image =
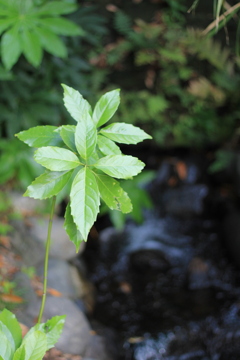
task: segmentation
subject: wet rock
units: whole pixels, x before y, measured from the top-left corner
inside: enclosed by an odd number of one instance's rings
[[[200,289],[207,288],[212,284],[209,280],[209,264],[205,261],[202,259],[198,257],[194,257],[190,262],[188,268],[188,287],[193,290],[196,289]]]
[[[201,181],[202,173],[202,172],[200,168],[197,164],[193,162],[187,161],[186,164],[187,170],[186,174],[186,178],[184,179],[184,183],[189,184],[196,184],[200,179]]]
[[[89,282],[85,276],[78,271],[76,267],[72,265],[67,262],[60,259],[51,258],[49,259],[48,280],[48,287],[59,291],[62,296],[70,298],[76,301],[80,301],[78,306],[83,307],[85,312],[91,313],[93,310],[95,302],[95,290],[93,285]],[[37,268],[37,273],[39,276],[43,277],[43,264]]]
[[[84,354],[90,342],[91,336],[90,332],[91,328],[89,323],[86,317],[74,303],[69,299],[61,297],[56,297],[48,296],[46,300],[45,310],[44,312],[43,321],[49,319],[54,316],[61,315],[66,315],[66,319],[63,332],[57,344],[56,343],[56,348],[60,350],[65,353],[81,355],[85,355]],[[27,316],[31,317],[33,323],[35,318],[38,313],[40,306],[40,300],[34,304],[29,309],[28,307]]]
[[[21,220],[15,220],[11,222],[14,229],[11,235],[11,243],[13,247],[14,252],[20,256],[23,262],[27,266],[36,266],[43,261],[45,255],[45,251],[44,246],[35,235],[29,233],[28,228]]]
[[[206,185],[202,184],[198,184],[196,185],[183,186],[176,188],[171,188],[166,190],[162,197],[160,206],[162,206],[167,214],[174,216],[178,216],[178,217],[182,218],[199,215],[203,213],[204,207],[204,202],[203,202],[206,197],[208,193],[208,189]]]
[[[166,258],[163,252],[154,250],[139,250],[130,255],[129,260],[129,262],[133,268],[141,270],[154,269],[160,271],[164,271],[170,268],[170,264],[168,260]]]
[[[107,351],[106,341],[109,341],[103,337],[96,334],[92,334],[91,339],[90,337],[90,342],[86,350],[84,355],[84,359],[104,360],[112,360],[112,358],[110,354]]]
[[[240,211],[236,209],[232,209],[231,211],[226,214],[224,219],[223,222],[223,239],[229,254],[231,258],[234,262],[237,267],[240,268]]]
[[[25,274],[21,272],[18,272],[14,277],[14,281],[16,284],[16,289],[19,295],[23,298],[24,302],[24,303],[19,306],[18,307],[15,312],[18,320],[26,325],[26,326],[31,327],[32,325],[32,319],[30,315],[26,315],[28,314],[29,307],[31,307],[33,303],[34,304],[34,308],[36,303],[38,303],[39,299],[39,298],[36,294],[32,286],[30,278]]]
[[[126,231],[127,245],[124,250],[126,254],[132,254],[144,250],[149,253],[149,251],[158,253],[158,257],[161,257],[165,263],[169,263],[173,266],[184,265],[191,259],[192,255],[191,237],[180,234],[177,228],[175,230],[172,226],[172,220],[170,219],[148,219],[143,225],[137,226],[127,226]]]
[[[80,297],[80,293],[81,281],[79,277],[77,269],[71,265],[64,261],[60,259],[51,258],[49,259],[48,280],[48,287],[56,290],[60,292],[62,296],[71,298],[76,299],[74,298]],[[37,275],[43,278],[43,264],[37,268]]]
[[[160,167],[158,171],[157,172],[156,177],[154,181],[155,186],[167,185],[167,183],[172,174],[172,166],[169,162],[165,161],[164,160]]]
[[[11,201],[12,206],[14,211],[19,212],[25,215],[29,214],[42,212],[46,207],[46,202],[40,200],[27,197],[23,197],[23,193],[15,191],[12,191],[8,193]]]

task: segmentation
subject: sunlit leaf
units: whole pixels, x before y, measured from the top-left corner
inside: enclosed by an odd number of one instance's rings
[[[24,195],[25,196],[34,197],[32,198],[39,199],[44,199],[52,197],[56,195],[62,190],[69,180],[72,174],[72,171],[65,172],[55,171],[57,172],[52,171],[48,171],[38,177],[33,181],[31,185],[28,186],[27,190]]]
[[[15,348],[19,347],[20,344],[22,340],[22,332],[18,321],[17,320],[15,315],[8,310],[6,309],[4,309],[0,314],[0,321],[7,326],[7,327],[11,333],[15,343]]]
[[[77,149],[75,143],[75,136],[76,126],[72,125],[65,125],[61,127],[60,132],[61,137],[66,145],[74,152],[77,152]]]
[[[96,219],[97,215],[99,211],[100,200],[100,196],[96,180],[93,174],[89,168],[85,167],[79,171],[74,180],[72,186],[70,195],[71,205],[71,213],[76,224],[85,241],[92,226]]]
[[[44,325],[44,331],[46,335],[47,339],[47,350],[48,350],[53,347],[57,342],[62,332],[65,321],[66,316],[64,315],[60,315],[62,316],[55,316],[48,320]]]
[[[91,115],[92,110],[90,105],[82,96],[79,92],[70,87],[66,85],[62,84],[62,86],[64,90],[64,104],[66,108],[70,114],[77,122],[81,120],[85,113],[86,112]]]
[[[127,194],[121,187],[117,180],[107,175],[95,173],[95,175],[100,193],[100,196],[110,209],[114,210],[118,210],[124,213],[127,213],[132,211],[132,206],[131,201]]]
[[[102,158],[97,161],[94,165],[96,168],[111,176],[121,179],[126,179],[136,175],[144,168],[145,164],[139,160],[135,157],[123,155],[109,155],[107,156]]]
[[[13,353],[13,349],[11,344],[8,338],[4,332],[0,329],[0,340],[1,338],[0,345],[0,356],[5,360],[11,360]]]
[[[95,126],[89,114],[85,113],[77,125],[75,135],[75,142],[78,152],[83,159],[87,159],[91,156],[95,149],[97,141],[97,131]]]
[[[100,133],[110,139],[119,143],[130,144],[136,144],[146,139],[151,139],[151,136],[149,135],[141,129],[137,127],[130,124],[122,123],[114,123],[100,130]]]
[[[62,140],[59,134],[55,131],[58,128],[54,126],[49,126],[45,125],[47,126],[41,126],[33,127],[27,130],[21,132],[15,135],[20,139],[20,140],[32,147],[54,146],[57,146],[61,144]]]
[[[54,171],[64,171],[73,169],[80,165],[81,165],[79,160],[77,156],[71,151],[70,150],[57,147],[48,146],[46,147],[42,147],[35,151],[35,153],[34,157],[35,161],[48,169]]]
[[[121,151],[119,147],[111,140],[103,136],[99,135],[98,134],[97,143],[99,148],[101,152],[105,155],[111,155],[115,154],[116,155],[120,155],[121,153]]]
[[[46,334],[40,331],[35,331],[30,333],[29,333],[25,336],[21,345],[20,348],[23,347],[25,352],[25,360],[42,360],[42,359],[45,354],[47,350],[47,339]]]
[[[119,105],[120,101],[120,94],[119,96],[120,91],[121,90],[117,89],[106,93],[100,98],[95,107],[93,113],[93,120],[97,127],[98,127],[106,123],[113,116],[117,109]]]
[[[81,244],[84,240],[74,221],[73,222],[73,217],[71,214],[70,204],[68,204],[66,209],[65,216],[64,228],[70,239],[74,244],[76,248],[76,252],[78,252]]]

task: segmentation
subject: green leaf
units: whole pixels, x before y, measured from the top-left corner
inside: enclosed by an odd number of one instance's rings
[[[37,13],[43,15],[50,15],[48,14],[57,15],[68,14],[74,12],[77,8],[77,6],[75,4],[66,2],[67,1],[52,1],[46,3],[37,10]]]
[[[30,329],[25,337],[27,342],[29,341],[28,338],[30,338],[34,333],[39,332],[46,336],[46,351],[52,348],[57,342],[62,332],[65,321],[66,315],[61,315],[63,316],[57,316],[53,317],[46,322],[47,323],[42,323],[38,324],[38,323]]]
[[[60,136],[55,130],[59,129],[58,128],[54,126],[36,126],[38,127],[33,127],[25,131],[23,131],[15,135],[20,139],[20,140],[32,147],[54,146],[60,145],[62,142],[62,140]]]
[[[75,121],[80,121],[84,115],[86,111],[90,116],[92,112],[90,104],[85,100],[79,92],[66,85],[62,84],[62,86],[64,90],[64,104],[66,108]]]
[[[101,129],[100,133],[107,137],[108,138],[119,143],[130,144],[136,144],[146,139],[150,139],[153,138],[141,129],[137,127],[130,124],[122,123],[114,123],[102,129]]]
[[[15,28],[13,28],[4,33],[2,37],[1,46],[2,60],[5,67],[6,67],[9,71],[12,67],[17,61],[22,51],[20,44],[20,39]]]
[[[47,350],[47,339],[46,334],[40,331],[33,331],[35,332],[28,333],[24,338],[22,344],[19,349],[23,347],[25,352],[25,356],[24,360],[42,360],[42,359],[45,354]]]
[[[93,120],[97,127],[98,127],[106,123],[113,116],[117,109],[119,105],[120,101],[120,90],[116,89],[105,94],[100,98],[95,107],[93,113]]]
[[[97,143],[97,144],[101,152],[105,155],[111,155],[115,154],[116,155],[120,155],[121,153],[121,151],[119,147],[111,140],[103,136],[99,135],[98,134]]]
[[[73,169],[80,165],[81,165],[77,156],[71,151],[67,149],[63,149],[58,147],[46,146],[48,147],[43,147],[35,151],[35,153],[34,157],[35,161],[48,169],[54,171],[64,171]]]
[[[56,35],[52,32],[48,30],[45,28],[39,27],[35,27],[35,31],[37,34],[39,38],[41,44],[43,48],[51,54],[59,57],[63,58],[67,57],[67,49],[65,45],[61,39]]]
[[[28,186],[27,190],[24,195],[24,196],[28,196],[37,199],[44,199],[49,198],[56,195],[62,190],[69,180],[72,174],[72,171],[65,172],[55,171],[57,172],[49,171],[51,172],[48,171],[38,177]]]
[[[95,175],[97,182],[98,187],[100,192],[100,196],[110,209],[114,210],[118,210],[124,213],[128,213],[132,211],[132,206],[130,198],[129,198],[127,193],[123,190],[117,180],[107,175],[103,174],[99,174],[95,173]]]
[[[6,325],[8,329],[12,335],[15,344],[15,348],[18,348],[21,343],[22,339],[22,332],[19,324],[17,320],[15,315],[8,310],[6,309],[4,309],[0,314],[0,322],[1,322]]]
[[[25,360],[25,350],[24,346],[20,346],[15,352],[13,358],[13,360]]]
[[[0,329],[0,340],[1,338],[0,345],[0,356],[5,360],[11,360],[13,355],[13,349],[11,344],[8,338],[4,332]]]
[[[79,171],[74,180],[72,186],[70,195],[71,203],[71,213],[76,224],[85,241],[92,226],[96,219],[97,215],[99,211],[100,200],[100,196],[95,177],[89,168],[85,167]]]
[[[85,113],[84,115],[78,123],[76,128],[75,137],[75,142],[78,152],[83,159],[88,159],[94,151],[96,147],[97,139],[97,130],[89,114]]]
[[[41,62],[43,53],[42,54],[42,49],[41,44],[39,38],[35,32],[34,31],[30,31],[26,28],[21,34],[23,53],[28,61],[30,63],[35,67],[39,66]]]
[[[0,322],[0,332],[4,333],[4,334],[6,337],[11,347],[11,354],[13,355],[14,352],[16,348],[15,347],[15,342],[12,334],[8,327],[1,321]]]
[[[56,344],[59,339],[62,332],[65,321],[66,316],[64,315],[60,315],[62,316],[55,316],[48,320],[44,325],[44,333],[46,334],[47,340],[47,350],[48,350],[53,347]]]
[[[113,177],[121,179],[126,179],[136,175],[144,168],[145,164],[139,160],[135,157],[123,155],[109,155],[107,156],[102,158],[97,161],[94,165],[94,167]]]
[[[0,19],[0,34],[1,34],[9,27],[15,23],[15,19],[14,18],[11,18],[7,19]],[[2,10],[1,11],[2,13]]]
[[[75,36],[80,35],[84,35],[84,31],[81,28],[71,21],[64,18],[56,18],[50,17],[52,18],[43,18],[38,20],[38,23],[42,26],[55,33],[61,35]]]
[[[70,239],[74,244],[76,248],[76,252],[78,252],[81,244],[84,240],[80,232],[77,228],[76,224],[74,223],[73,218],[71,214],[71,210],[70,205],[68,202],[64,218],[65,216],[64,228]]]
[[[77,152],[77,149],[75,143],[75,134],[76,126],[72,125],[63,125],[65,126],[61,126],[60,133],[61,137],[64,142],[73,152]]]

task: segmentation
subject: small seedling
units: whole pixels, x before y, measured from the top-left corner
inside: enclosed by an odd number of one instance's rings
[[[1,344],[6,342],[2,349],[0,344],[0,360],[37,360],[42,358],[45,352],[57,342],[63,326],[63,317],[56,317],[50,320],[45,324],[41,324],[46,299],[47,285],[48,262],[51,236],[51,231],[56,198],[64,189],[67,185],[70,190],[70,201],[66,208],[64,225],[66,232],[78,251],[82,241],[86,241],[90,230],[94,223],[99,212],[101,199],[111,209],[126,213],[131,212],[132,208],[131,200],[120,185],[117,179],[129,179],[141,172],[145,164],[137,158],[127,155],[123,155],[117,143],[130,144],[135,144],[151,137],[138,127],[124,123],[115,123],[105,126],[115,113],[120,103],[119,89],[104,94],[97,103],[93,111],[90,105],[79,92],[63,84],[64,92],[64,103],[66,108],[76,122],[76,125],[64,125],[59,127],[51,126],[37,126],[21,132],[16,135],[20,140],[32,147],[38,148],[35,152],[34,157],[35,161],[46,168],[45,172],[34,180],[28,187],[24,195],[39,199],[52,198],[46,248],[44,271],[44,280],[42,302],[38,318],[38,324],[25,336],[24,341],[20,340],[20,335],[15,336],[15,328],[19,329],[17,321],[12,314],[5,310],[0,314],[0,331]],[[8,328],[6,320],[11,324],[10,318],[15,325]],[[35,354],[30,356],[30,347]]]

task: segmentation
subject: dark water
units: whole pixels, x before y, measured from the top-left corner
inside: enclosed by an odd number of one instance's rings
[[[221,179],[218,183],[206,171],[205,162],[194,159],[181,159],[170,157],[162,161],[156,174],[155,180],[146,187],[154,202],[154,209],[145,211],[143,224],[137,225],[130,221],[126,225],[123,231],[118,231],[109,226],[100,232],[100,238],[90,240],[84,256],[89,269],[89,276],[97,288],[97,303],[93,316],[95,320],[116,331],[118,352],[115,356],[116,360],[187,360],[191,359],[212,360],[229,360],[240,359],[240,272],[226,251],[228,238],[225,234],[229,234],[230,243],[238,240],[238,226],[240,219],[236,216],[236,230],[233,224],[225,225],[229,206],[232,202],[232,192],[226,194]],[[238,248],[236,247],[235,258],[236,262]]]

